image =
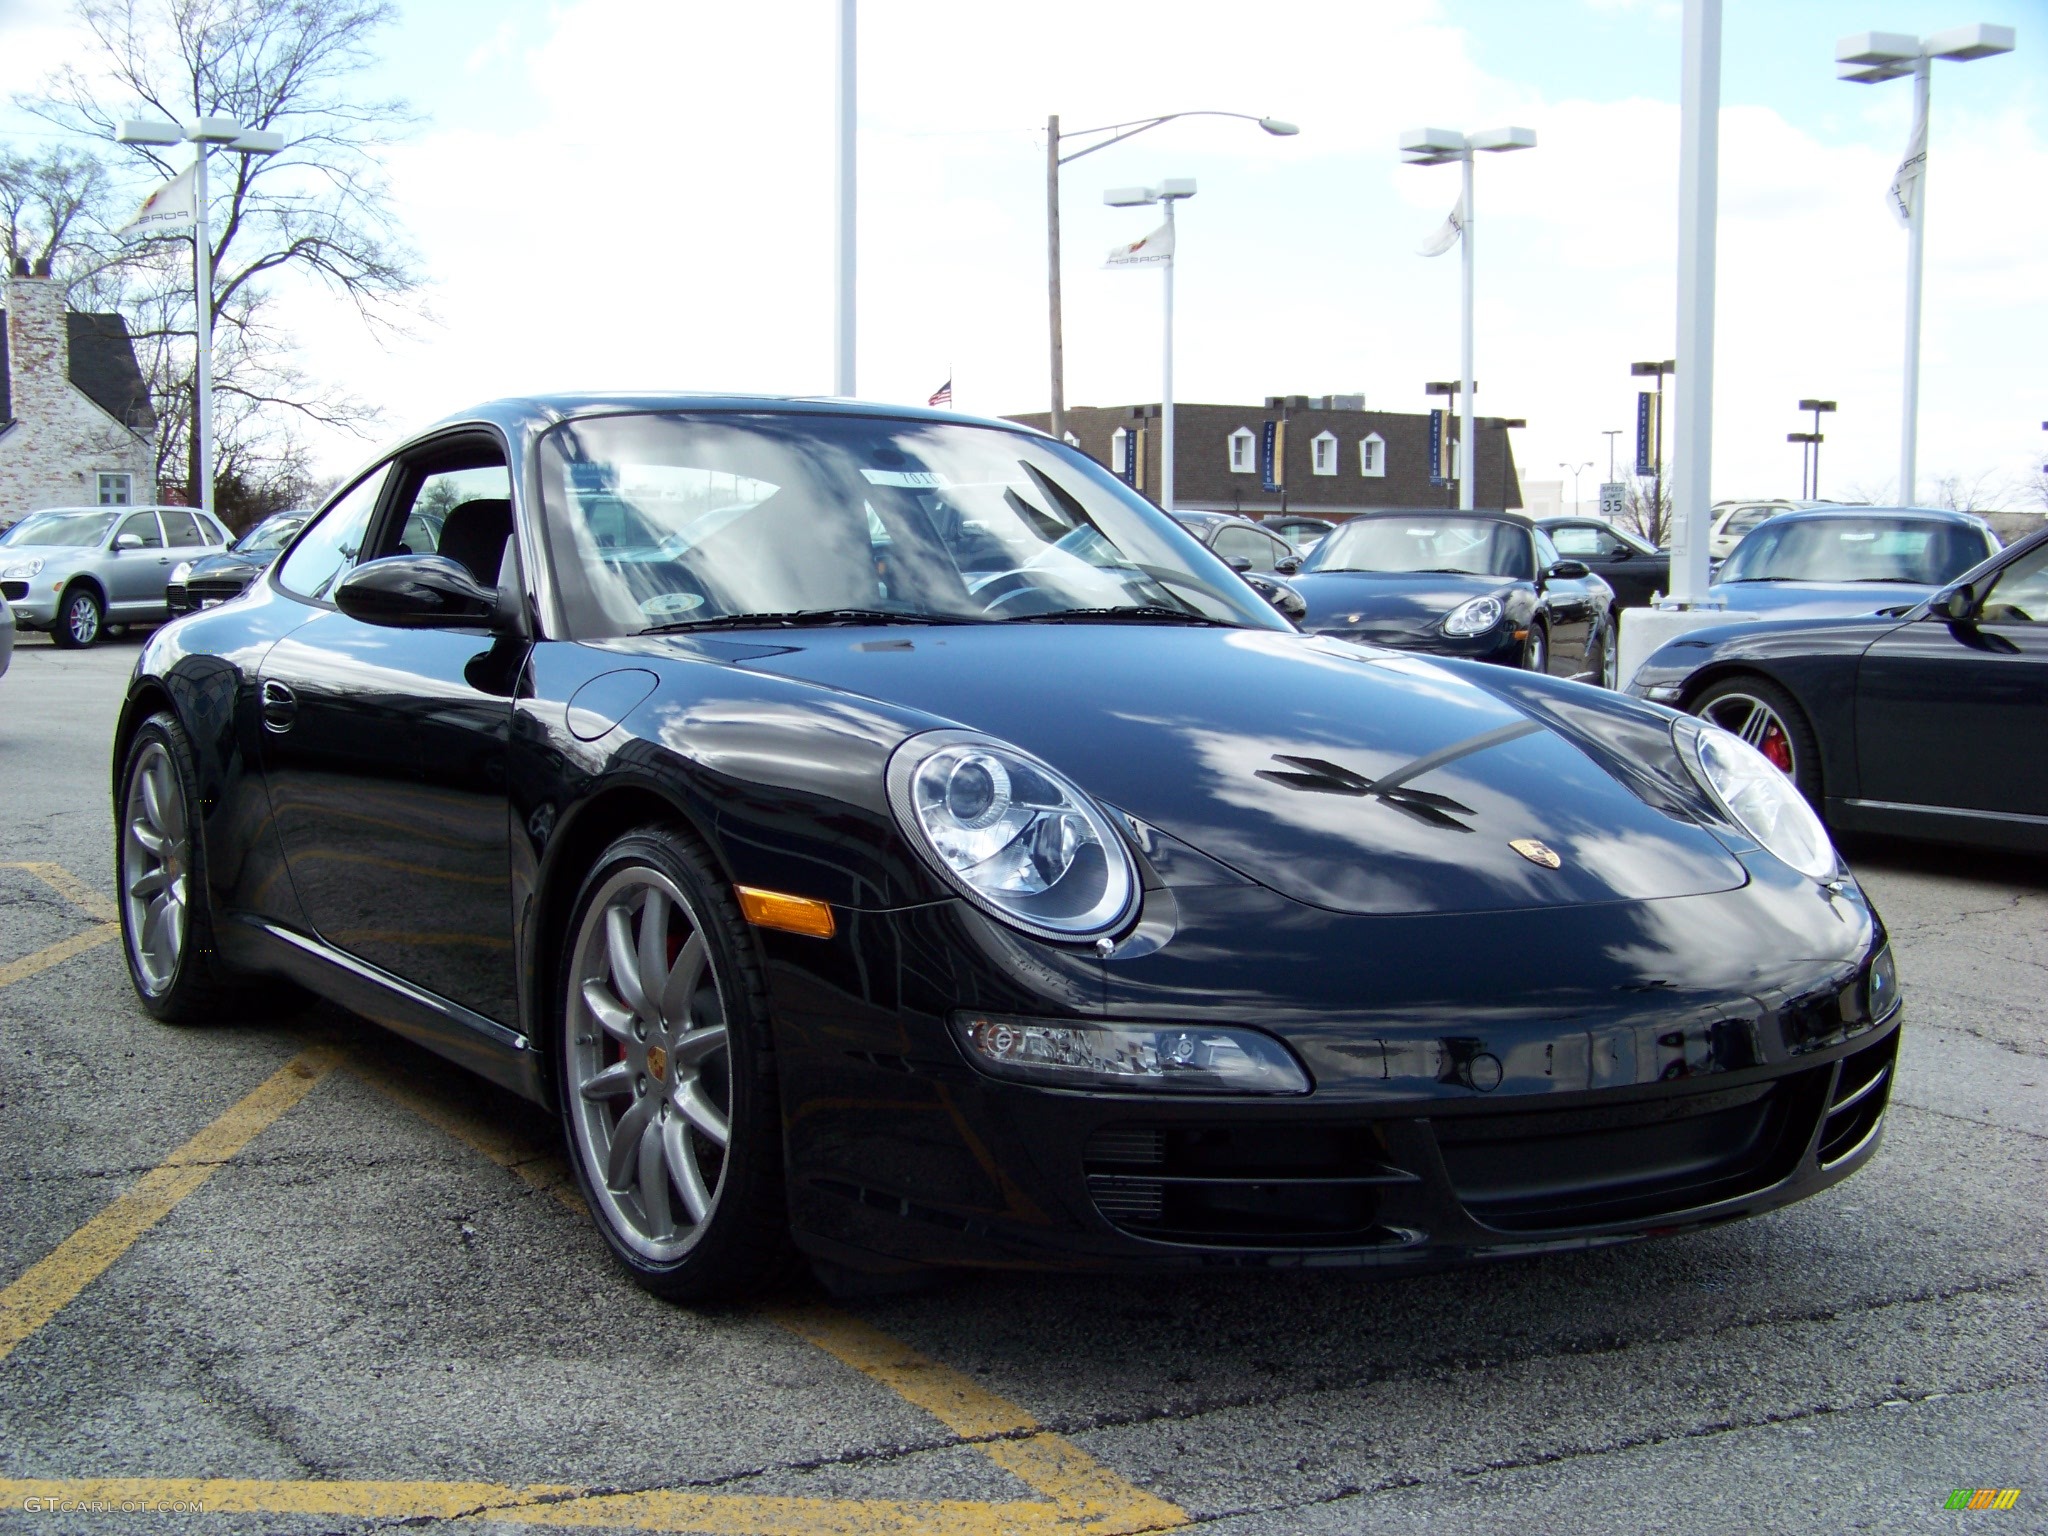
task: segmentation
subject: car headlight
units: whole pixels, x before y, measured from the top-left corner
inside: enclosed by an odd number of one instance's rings
[[[1236,1027],[1168,1026],[1022,1018],[964,1011],[953,1016],[953,1026],[971,1062],[994,1077],[1072,1088],[1120,1088],[1213,1093],[1302,1094],[1310,1091],[1308,1075],[1285,1045],[1258,1031]]]
[[[1743,739],[1717,726],[1686,717],[1674,723],[1674,737],[1687,766],[1728,815],[1769,852],[1794,869],[1817,880],[1835,875],[1839,860],[1822,822],[1791,779]]]
[[[1498,626],[1503,614],[1503,605],[1498,597],[1487,596],[1469,600],[1451,612],[1443,621],[1442,628],[1447,635],[1462,637],[1478,636]]]
[[[1015,747],[964,731],[933,731],[910,739],[897,749],[887,768],[889,799],[899,821],[942,876],[979,907],[1037,936],[1070,940],[1104,934],[1120,926],[1131,912],[1138,886],[1131,855],[1103,812],[1079,789],[1054,770]]]
[[[40,573],[44,566],[44,559],[34,558],[13,563],[0,570],[0,579],[29,579]]]
[[[173,567],[168,580],[170,584],[182,584],[190,574],[193,561],[183,561]]]

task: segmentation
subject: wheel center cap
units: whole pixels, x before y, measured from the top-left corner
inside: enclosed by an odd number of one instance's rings
[[[649,1047],[647,1058],[648,1073],[655,1078],[665,1080],[668,1074],[668,1054],[665,1048],[659,1045]]]

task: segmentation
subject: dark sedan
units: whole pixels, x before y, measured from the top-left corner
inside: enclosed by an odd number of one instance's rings
[[[1513,513],[1419,511],[1371,514],[1349,520],[1318,545],[1289,583],[1307,605],[1298,625],[1311,632],[1593,680],[1611,673],[1613,591],[1582,562],[1561,556],[1546,533]]]
[[[1751,529],[1717,571],[1708,596],[1736,612],[1782,617],[1868,614],[1887,607],[1904,607],[1920,602],[1995,553],[2001,546],[1987,523],[1972,514],[1917,508],[1828,507],[1796,510],[1775,516]]]
[[[1713,1225],[1809,1195],[1862,1167],[1880,1140],[1900,1017],[1884,928],[1797,791],[1741,740],[1682,715],[1552,679],[1297,634],[1199,541],[1076,449],[1012,424],[830,401],[628,396],[499,401],[450,419],[353,476],[241,600],[173,621],[143,647],[112,745],[123,953],[147,1011],[173,1022],[233,1021],[253,977],[288,976],[556,1110],[597,1234],[640,1284],[676,1299],[752,1294],[793,1244],[833,1277],[948,1265],[1064,1270],[1413,1265],[1592,1246]],[[417,506],[449,508],[420,549]]]
[[[238,595],[271,564],[311,515],[307,510],[294,510],[272,514],[249,529],[225,551],[178,564],[170,574],[166,595],[169,612],[176,615],[215,605]]]
[[[1631,693],[1698,713],[1745,738],[1793,779],[1835,828],[1895,833],[1998,847],[2048,849],[2048,532],[2041,532],[1993,557],[1917,606],[1891,613],[1755,622],[1704,629],[1677,638],[1651,654],[1631,682]]]
[[[1537,526],[1547,533],[1561,556],[1582,562],[1613,589],[1616,609],[1649,605],[1657,594],[1669,591],[1669,551],[1659,549],[1636,535],[1600,518],[1570,516],[1537,518]]]

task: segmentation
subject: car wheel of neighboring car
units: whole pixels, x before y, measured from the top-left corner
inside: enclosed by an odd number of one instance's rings
[[[1618,635],[1620,614],[1618,610],[1610,610],[1603,643],[1599,677],[1600,685],[1610,691],[1618,689]]]
[[[1546,627],[1539,621],[1532,621],[1525,644],[1522,663],[1524,669],[1536,673],[1547,673],[1549,660]]]
[[[1689,706],[1693,713],[1743,738],[1790,777],[1816,810],[1823,804],[1817,739],[1801,707],[1785,689],[1766,679],[1749,675],[1721,679],[1705,689]]]
[[[102,636],[104,609],[97,594],[90,586],[80,583],[72,586],[63,595],[51,634],[55,644],[62,648],[85,648],[95,643]]]
[[[122,772],[117,857],[120,923],[130,978],[143,1005],[160,1021],[183,1024],[217,1019],[230,994],[218,973],[206,889],[205,846],[193,827],[193,811],[201,802],[193,757],[184,731],[174,715],[161,711],[144,722],[130,743]]]
[[[791,1253],[782,1180],[780,1129],[763,975],[752,937],[727,886],[694,841],[673,830],[652,828],[624,835],[605,850],[582,884],[568,926],[557,999],[557,1065],[566,1138],[580,1184],[609,1248],[637,1283],[669,1300],[708,1303],[748,1294]]]

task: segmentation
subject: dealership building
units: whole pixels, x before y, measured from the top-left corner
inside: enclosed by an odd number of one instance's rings
[[[1264,405],[1175,404],[1175,509],[1235,512],[1259,518],[1288,512],[1337,518],[1380,509],[1457,506],[1458,489],[1451,477],[1461,449],[1453,419],[1439,457],[1441,483],[1431,483],[1431,415],[1367,410],[1362,395],[1268,397]],[[1148,494],[1158,494],[1163,433],[1157,403],[1114,407],[1070,407],[1066,414],[1069,440]],[[1479,416],[1474,422],[1477,447],[1475,506],[1519,510],[1523,505],[1507,419]],[[1041,412],[1008,418],[1044,430],[1049,417]]]

